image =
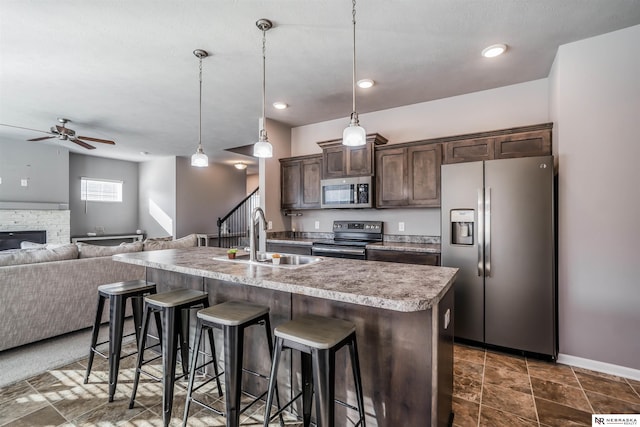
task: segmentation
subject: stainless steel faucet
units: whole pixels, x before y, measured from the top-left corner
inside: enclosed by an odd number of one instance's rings
[[[267,223],[264,212],[260,207],[255,207],[251,213],[250,224],[250,237],[250,261],[252,262],[256,261],[257,247],[257,235],[256,231],[259,230],[259,223],[261,219],[264,231],[267,229]]]

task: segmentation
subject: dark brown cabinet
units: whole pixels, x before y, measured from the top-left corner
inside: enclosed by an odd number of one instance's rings
[[[376,150],[376,178],[377,198],[376,204],[377,208],[406,206],[421,207],[436,207],[440,205],[440,170],[442,155],[442,148],[440,144],[425,144],[414,143],[410,144],[401,144]]]
[[[380,135],[376,134],[367,135],[367,145],[355,147],[350,147],[342,145],[342,140],[334,140],[319,142],[317,143],[323,150],[323,171],[322,176],[324,179],[373,175],[374,171],[374,158],[373,154],[374,146],[384,144],[388,141]]]
[[[414,264],[429,265],[438,266],[440,263],[440,255],[435,253],[392,250],[368,249],[366,250],[367,260]]]
[[[525,157],[551,155],[551,135],[552,123],[500,130],[488,132],[451,137],[441,139],[445,146],[444,159],[444,164],[508,158]]]
[[[322,171],[322,155],[311,155],[284,159],[280,159],[281,167],[281,209],[313,209],[320,208],[320,182]]]

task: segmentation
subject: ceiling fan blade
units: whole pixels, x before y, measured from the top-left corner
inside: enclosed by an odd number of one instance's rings
[[[112,145],[116,145],[114,141],[96,138],[89,137],[83,136],[77,136],[76,138],[84,139],[90,141],[108,144]]]
[[[39,141],[47,139],[53,138],[57,137],[54,135],[52,136],[43,137],[37,138],[29,139],[26,141]]]
[[[69,138],[69,140],[76,144],[77,144],[87,149],[91,149],[90,150],[97,148],[93,146],[78,139],[74,138]]]

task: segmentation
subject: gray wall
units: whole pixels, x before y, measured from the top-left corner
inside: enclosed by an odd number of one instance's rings
[[[69,150],[63,147],[51,146],[44,143],[25,142],[21,143],[0,141],[0,202],[24,202],[69,203]],[[21,186],[21,179],[27,179],[28,187]]]
[[[226,214],[245,197],[246,185],[246,171],[236,169],[233,165],[219,164],[210,162],[209,166],[205,168],[191,167],[190,158],[184,157],[178,157],[176,163],[176,193],[177,197],[176,210],[176,236],[181,237],[193,233],[217,233],[217,218]]]
[[[68,174],[69,180],[69,196],[71,216],[71,235],[81,235],[95,231],[97,227],[103,227],[106,234],[134,233],[139,228],[138,221],[138,163],[70,153]],[[123,203],[103,202],[85,202],[81,200],[80,177],[123,181]]]
[[[144,162],[139,164],[139,216],[138,221],[140,229],[145,230],[147,237],[154,237],[175,236],[176,198],[176,157],[164,157]]]
[[[550,76],[552,119],[557,123],[554,142],[559,160],[559,338],[561,354],[640,370],[640,261],[638,245],[640,238],[640,189],[639,145],[640,125],[640,56],[638,52],[640,25],[630,28],[569,44],[560,47]]]

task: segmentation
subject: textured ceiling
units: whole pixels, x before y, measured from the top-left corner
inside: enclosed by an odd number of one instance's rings
[[[294,126],[341,118],[347,119],[351,110],[351,1],[343,0],[91,1],[0,0],[0,123],[46,131],[62,116],[73,120],[68,126],[81,135],[116,140],[116,147],[102,146],[91,153],[66,141],[50,140],[82,153],[137,161],[148,159],[138,154],[187,156],[195,152],[198,136],[198,61],[191,52],[198,47],[211,54],[203,62],[203,145],[211,160],[230,161],[244,158],[222,150],[255,142],[261,108],[261,34],[254,24],[259,17],[273,20],[274,28],[267,33],[267,118]],[[358,111],[362,113],[468,93],[547,77],[559,45],[630,26],[640,24],[640,0],[361,0],[357,6],[358,78],[372,78],[378,83],[371,89],[358,91]],[[25,140],[45,135],[39,132],[0,126],[0,140],[28,144]],[[500,42],[509,44],[508,54],[489,60],[479,56],[485,46]],[[287,102],[291,108],[279,112],[270,105],[277,100]]]

